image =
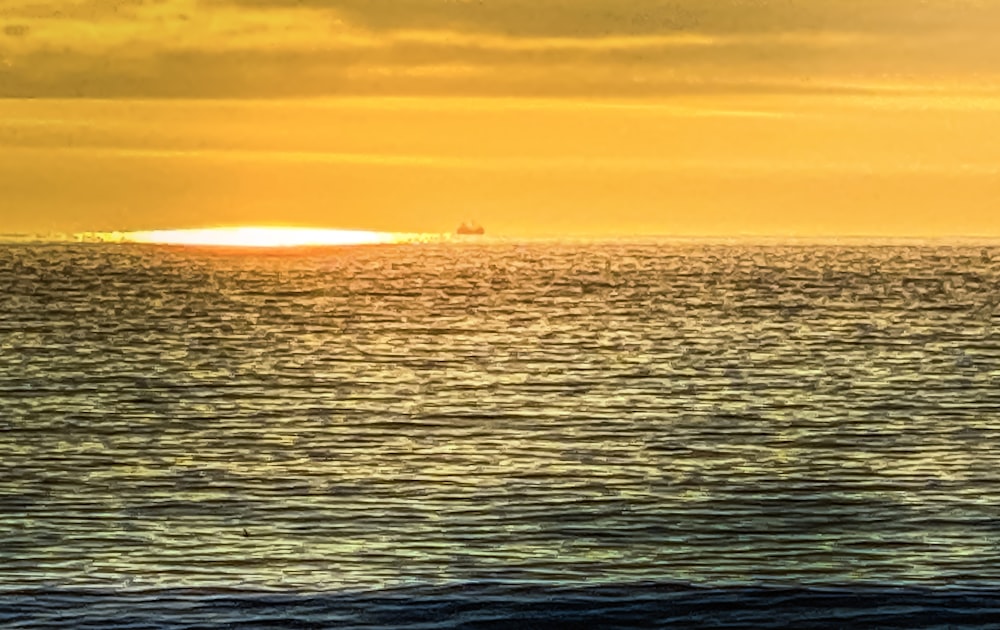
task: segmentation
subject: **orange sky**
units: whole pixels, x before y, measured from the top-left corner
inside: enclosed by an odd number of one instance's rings
[[[475,218],[495,234],[590,234],[999,235],[1000,110],[1000,43],[991,26],[1000,23],[1000,4],[962,0],[866,0],[762,0],[758,2],[683,0],[497,0],[475,3],[422,0],[0,0],[0,224],[0,232],[60,232],[173,228],[264,223],[415,232],[451,231],[462,220]]]

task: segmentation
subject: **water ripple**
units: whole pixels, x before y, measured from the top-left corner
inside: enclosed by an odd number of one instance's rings
[[[1000,459],[1000,332],[1000,252],[968,247],[757,246],[622,242],[595,244],[422,244],[262,254],[110,244],[0,245],[0,582],[7,588],[276,588],[308,591],[455,583],[509,577],[556,584],[660,582],[811,585],[874,583],[928,587],[1000,584]]]

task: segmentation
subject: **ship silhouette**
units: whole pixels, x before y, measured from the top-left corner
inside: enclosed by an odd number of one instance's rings
[[[484,228],[480,225],[474,222],[467,223],[463,222],[457,229],[457,234],[464,235],[483,235],[485,232]]]

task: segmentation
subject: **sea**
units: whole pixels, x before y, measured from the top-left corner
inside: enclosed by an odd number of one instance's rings
[[[600,240],[519,240],[472,238],[451,241],[270,250],[103,243],[8,243],[0,245],[0,627],[12,629],[375,628],[646,628],[1000,627],[1000,243],[634,239]]]

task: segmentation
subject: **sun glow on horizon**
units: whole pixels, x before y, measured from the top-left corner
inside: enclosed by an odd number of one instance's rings
[[[312,228],[243,226],[197,229],[157,230],[90,235],[96,240],[136,243],[174,245],[264,248],[334,246],[402,243],[430,240],[431,235],[355,230]]]

